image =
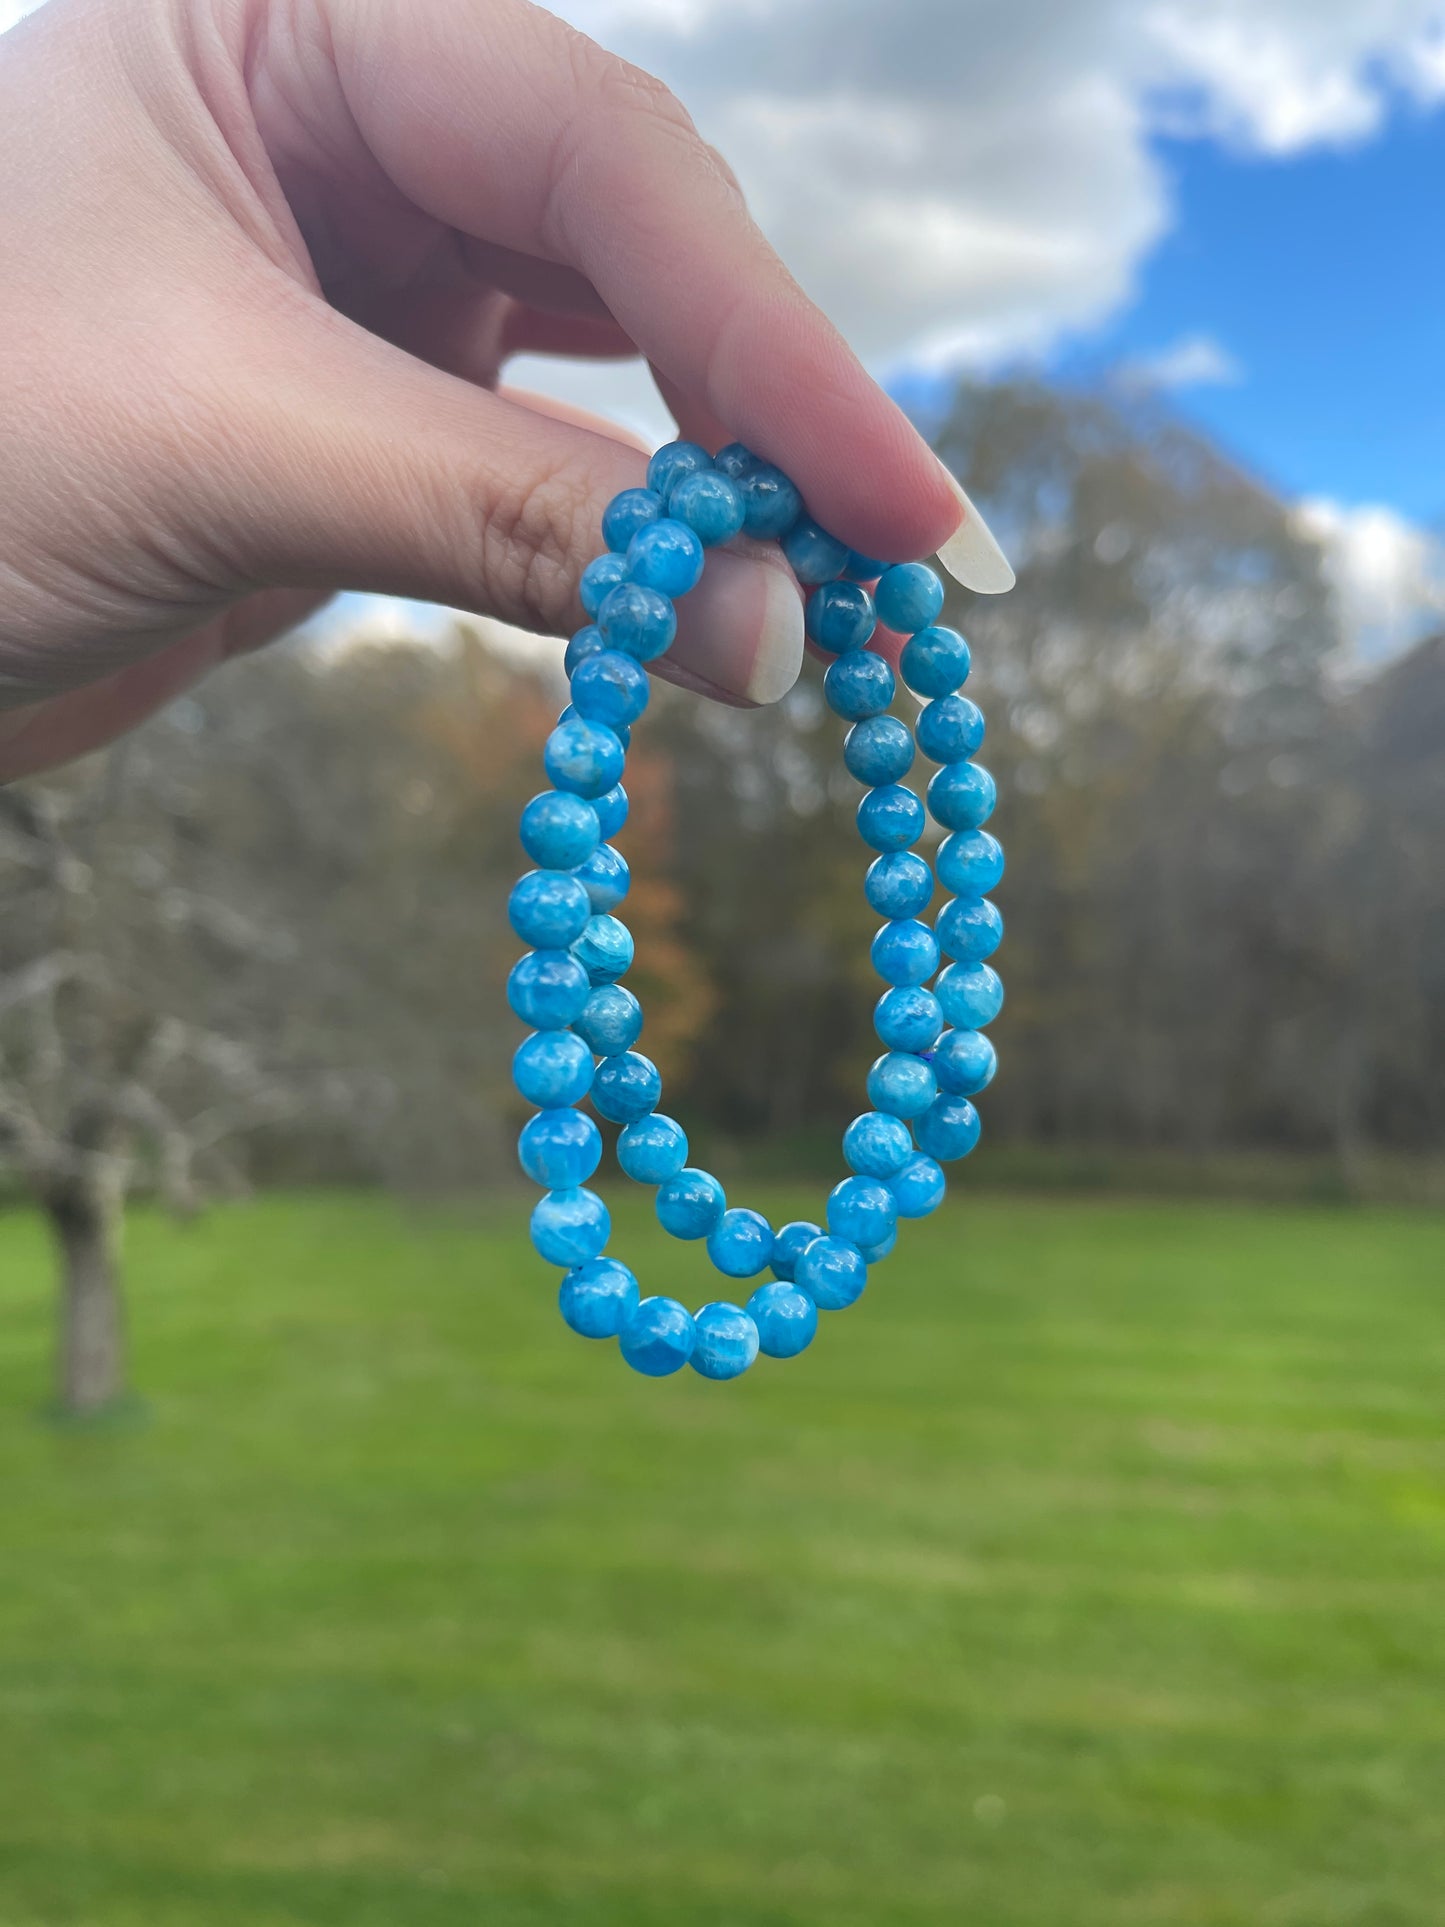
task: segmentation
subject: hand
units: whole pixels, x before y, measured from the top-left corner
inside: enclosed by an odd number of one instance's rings
[[[798,289],[751,222],[731,175],[665,88],[521,0],[55,0],[0,43],[0,776],[21,775],[108,741],[223,658],[280,634],[340,586],[439,600],[543,631],[567,632],[584,620],[575,592],[610,495],[643,479],[644,455],[608,425],[498,386],[505,360],[519,351],[647,356],[684,433],[715,447],[736,436],[789,470],[823,524],[870,554],[926,555],[960,527],[960,495],[921,440]],[[769,701],[791,686],[803,653],[799,595],[780,559],[719,552],[691,598],[668,672],[712,693]]]

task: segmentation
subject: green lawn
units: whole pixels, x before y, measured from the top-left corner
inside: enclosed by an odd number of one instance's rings
[[[326,1199],[226,1210],[187,1230],[141,1216],[129,1236],[136,1377],[149,1411],[133,1426],[69,1432],[46,1423],[47,1256],[32,1220],[0,1219],[0,1925],[17,1927],[916,1927],[1390,1927],[1445,1919],[1445,1219],[1422,1215],[979,1199],[915,1228],[854,1311],[829,1318],[811,1354],[733,1385],[632,1379],[612,1351],[571,1337],[518,1231],[525,1207],[419,1215],[376,1200]],[[655,1288],[709,1296],[697,1252],[667,1243],[629,1203],[618,1244]]]

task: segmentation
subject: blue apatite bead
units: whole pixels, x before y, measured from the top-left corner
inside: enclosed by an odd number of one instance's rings
[[[572,1024],[584,1009],[590,988],[584,970],[566,950],[533,951],[516,962],[509,975],[506,992],[509,1005],[515,1014],[536,1031],[560,1030]]]
[[[888,1181],[901,1218],[914,1219],[928,1216],[942,1204],[946,1192],[946,1179],[940,1166],[931,1156],[917,1151]]]
[[[856,819],[860,835],[869,846],[882,852],[904,850],[917,841],[926,825],[923,804],[915,792],[903,785],[889,784],[872,789],[860,800]]]
[[[589,983],[595,987],[616,982],[630,968],[634,954],[634,943],[630,932],[624,923],[609,914],[601,913],[590,916],[582,932],[570,947],[571,953],[587,972]]]
[[[639,1053],[629,1052],[606,1056],[596,1068],[590,1093],[591,1102],[601,1115],[616,1123],[628,1123],[653,1111],[660,1099],[662,1087],[660,1073],[650,1059]]]
[[[514,1085],[522,1097],[542,1110],[555,1109],[579,1103],[589,1090],[593,1073],[593,1055],[583,1040],[569,1029],[534,1032],[515,1051],[512,1068]]]
[[[862,1254],[869,1267],[886,1259],[896,1247],[898,1236],[897,1223],[885,1239],[878,1244],[864,1249]]]
[[[618,983],[592,988],[579,1015],[573,1021],[573,1028],[595,1056],[606,1058],[618,1056],[630,1050],[640,1033],[643,1025],[643,1011],[638,999],[628,990]]]
[[[588,658],[572,676],[572,692],[574,707],[585,720],[602,724],[616,730],[638,719],[646,709],[650,692],[650,682],[647,672],[636,659],[617,650],[604,649]]]
[[[940,1039],[931,1059],[940,1090],[955,1096],[972,1096],[986,1088],[995,1075],[997,1064],[996,1052],[990,1040],[979,1031],[972,1029],[950,1029]]]
[[[587,614],[596,620],[603,604],[611,592],[627,580],[627,565],[624,557],[609,553],[596,558],[587,565],[582,574],[579,587],[580,600]]]
[[[898,1118],[882,1111],[870,1111],[855,1118],[845,1130],[843,1144],[844,1159],[856,1174],[875,1179],[887,1178],[903,1164],[913,1151],[913,1142],[907,1126]]]
[[[672,488],[667,507],[669,516],[686,524],[705,548],[725,545],[741,533],[744,521],[744,503],[742,493],[731,478],[715,471],[688,474]]]
[[[648,487],[664,501],[685,475],[707,471],[714,466],[712,457],[699,444],[680,439],[661,446],[650,459],[646,478]]]
[[[819,587],[808,602],[805,617],[806,634],[820,648],[835,655],[862,650],[876,629],[877,621],[872,599],[864,588],[855,583],[831,580]]]
[[[867,1265],[859,1247],[835,1235],[824,1235],[812,1241],[797,1261],[795,1283],[809,1295],[820,1310],[840,1310],[851,1306],[862,1294],[867,1282]]]
[[[771,1258],[774,1236],[767,1219],[755,1211],[737,1207],[725,1210],[707,1240],[708,1255],[716,1268],[726,1276],[739,1278],[753,1277],[768,1267]]]
[[[577,712],[573,704],[569,701],[559,713],[557,719],[558,724],[566,723],[576,717]]]
[[[618,1136],[616,1147],[618,1161],[625,1174],[636,1182],[657,1185],[678,1174],[687,1163],[688,1140],[681,1126],[661,1113],[653,1112],[630,1123]]]
[[[619,1347],[626,1363],[641,1374],[656,1377],[671,1375],[688,1363],[696,1337],[693,1317],[677,1300],[656,1296],[641,1301],[624,1321],[619,1332]]]
[[[915,726],[918,746],[929,759],[939,764],[970,759],[977,752],[985,737],[985,720],[982,711],[968,698],[954,694],[946,694],[926,704],[919,715]]]
[[[564,671],[569,679],[579,665],[589,657],[604,650],[606,645],[599,628],[593,622],[576,631],[568,643],[563,658]]]
[[[931,1068],[921,1057],[897,1051],[881,1055],[870,1068],[866,1086],[869,1099],[874,1108],[904,1119],[911,1119],[921,1114],[935,1098],[937,1091],[936,1078]]]
[[[900,671],[906,683],[917,695],[935,698],[945,697],[958,688],[968,675],[970,666],[970,651],[962,636],[950,629],[930,626],[915,634],[905,645],[900,658]]]
[[[593,912],[599,913],[611,910],[624,900],[630,888],[630,871],[625,859],[609,845],[604,844],[574,870],[573,874],[586,890]]]
[[[883,786],[899,781],[911,768],[915,758],[913,737],[906,725],[896,717],[877,715],[857,723],[848,733],[844,745],[844,762],[850,773],[858,780],[871,786]]]
[[[676,598],[689,592],[701,577],[705,560],[702,544],[690,526],[669,516],[638,531],[629,545],[627,556],[629,574],[632,580],[669,598]]]
[[[865,894],[870,905],[876,912],[892,919],[903,919],[915,916],[929,905],[934,892],[933,874],[923,859],[909,852],[896,851],[880,855],[870,866],[865,876]]]
[[[547,1262],[570,1269],[598,1256],[604,1247],[610,1234],[610,1218],[603,1200],[587,1188],[579,1186],[551,1191],[538,1201],[531,1215],[531,1236],[535,1249]]]
[[[596,813],[601,841],[608,841],[619,833],[626,823],[629,810],[629,797],[624,787],[619,783],[602,796],[592,800],[592,807]]]
[[[964,1097],[945,1094],[940,1096],[914,1123],[914,1132],[920,1150],[941,1163],[964,1158],[976,1147],[981,1131],[981,1121],[975,1107]]]
[[[880,656],[865,650],[858,650],[839,657],[829,666],[824,679],[825,698],[831,708],[844,719],[856,722],[881,713],[892,703],[895,691],[895,679],[891,666]]]
[[[842,574],[850,552],[846,546],[824,530],[807,513],[801,513],[781,539],[782,550],[800,583],[806,586],[820,585],[832,581]]]
[[[644,663],[659,657],[671,647],[676,635],[676,612],[670,600],[654,589],[629,580],[613,589],[598,610],[598,627],[608,647],[629,655]]]
[[[528,873],[513,887],[508,900],[508,917],[512,928],[522,940],[537,949],[567,949],[582,932],[591,913],[586,889],[572,876],[562,871],[541,870]]]
[[[870,557],[853,549],[849,554],[845,572],[849,579],[862,583],[876,582],[890,565],[885,561]]]
[[[775,1235],[771,1264],[775,1278],[787,1282],[793,1281],[796,1262],[807,1245],[815,1238],[823,1235],[822,1226],[806,1221],[792,1221],[779,1229]]]
[[[818,1314],[816,1305],[806,1293],[790,1282],[782,1281],[762,1285],[750,1296],[746,1310],[757,1328],[759,1348],[764,1355],[782,1359],[797,1356],[812,1342],[817,1330]]]
[[[663,513],[663,498],[651,488],[629,488],[617,494],[602,515],[602,532],[609,551],[625,553],[632,538],[640,529],[657,520]]]
[[[520,814],[520,838],[527,855],[543,870],[573,870],[587,859],[597,847],[601,833],[598,811],[595,804],[573,794],[546,790],[531,799]]]
[[[879,1038],[889,1050],[910,1053],[930,1051],[938,1039],[943,1028],[943,1013],[937,998],[929,991],[917,986],[897,986],[884,993],[875,1007],[874,1024]]]
[[[933,987],[947,1022],[960,1030],[981,1028],[994,1021],[1004,1005],[1004,986],[996,972],[986,964],[967,964],[955,963],[942,973]]]
[[[932,778],[927,787],[928,806],[937,821],[946,828],[954,831],[979,828],[992,814],[996,801],[996,787],[992,775],[981,765],[966,761],[943,766]]]
[[[795,524],[802,512],[801,496],[793,483],[783,472],[771,464],[756,462],[736,478],[744,502],[744,530],[747,535],[762,540],[779,540]]]
[[[741,442],[735,441],[721,448],[712,460],[716,470],[735,482],[739,481],[747,471],[758,465],[759,458]]]
[[[573,718],[559,724],[548,737],[544,752],[544,766],[555,788],[590,798],[602,795],[618,782],[623,772],[625,756],[622,744],[613,729],[579,718]]]
[[[636,1278],[627,1266],[612,1258],[597,1257],[567,1272],[559,1287],[559,1309],[566,1324],[576,1333],[590,1339],[614,1338],[638,1304],[640,1294]]]
[[[936,920],[937,937],[941,947],[951,958],[964,963],[982,962],[998,948],[1003,936],[1003,919],[996,906],[989,899],[957,898],[944,905]]]
[[[830,1193],[827,1204],[827,1220],[830,1234],[865,1249],[884,1241],[896,1227],[897,1207],[891,1193],[880,1179],[865,1175],[855,1175],[841,1181]]]
[[[759,1351],[759,1334],[753,1318],[739,1306],[716,1300],[704,1306],[695,1315],[695,1338],[690,1363],[700,1375],[713,1380],[727,1380],[739,1376],[753,1364]]]
[[[944,886],[959,896],[981,897],[995,887],[1002,878],[1005,868],[1004,851],[995,838],[981,830],[961,830],[953,833],[942,842],[936,855],[937,874]]]
[[[938,939],[927,925],[915,919],[896,919],[884,924],[875,935],[869,950],[873,967],[884,980],[894,985],[921,985],[934,975],[940,964]]]
[[[592,1118],[574,1108],[538,1111],[522,1129],[518,1143],[519,1160],[526,1175],[540,1185],[553,1190],[583,1185],[596,1170],[602,1156],[602,1138]]]
[[[726,1207],[724,1189],[710,1173],[688,1166],[661,1185],[656,1198],[656,1214],[664,1229],[677,1238],[689,1241],[706,1238],[719,1222]]]
[[[923,563],[911,562],[892,566],[880,576],[873,593],[879,620],[888,628],[904,635],[910,635],[932,624],[942,611],[944,600],[943,584],[935,572]]]

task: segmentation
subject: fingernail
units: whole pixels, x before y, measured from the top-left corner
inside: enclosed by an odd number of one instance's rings
[[[959,526],[937,552],[939,562],[962,585],[978,593],[993,594],[1005,593],[1015,586],[1015,574],[998,543],[963,488],[947,468],[939,463],[963,511]]]
[[[777,702],[794,685],[801,669],[804,652],[803,604],[795,580],[782,563],[732,549],[711,552],[700,585],[678,604],[679,634],[671,660],[700,680],[759,705]]]

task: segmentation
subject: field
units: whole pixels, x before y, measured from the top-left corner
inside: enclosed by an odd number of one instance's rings
[[[135,1376],[145,1406],[126,1420],[80,1430],[47,1420],[48,1258],[33,1219],[0,1218],[0,1927],[914,1927],[1436,1927],[1445,1916],[1445,1218],[1419,1213],[992,1198],[967,1200],[913,1233],[853,1312],[829,1318],[811,1355],[732,1385],[641,1381],[561,1327],[513,1203],[427,1214],[368,1199],[275,1199],[179,1228],[139,1215],[128,1238]],[[618,1244],[654,1288],[711,1296],[695,1253],[669,1244],[630,1206]]]

